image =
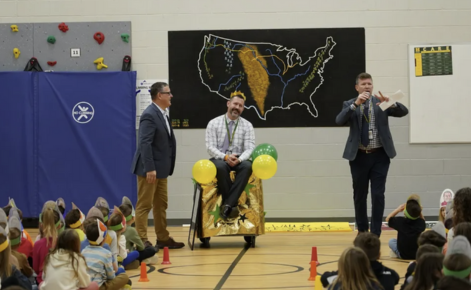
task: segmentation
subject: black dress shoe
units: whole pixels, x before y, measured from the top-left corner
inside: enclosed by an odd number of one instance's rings
[[[229,216],[230,218],[234,218],[238,217],[240,212],[239,211],[238,207],[236,206],[237,207],[233,207],[231,212]]]
[[[226,220],[228,219],[232,211],[232,207],[231,206],[226,204],[227,205],[224,205],[221,209],[220,214],[223,219]]]

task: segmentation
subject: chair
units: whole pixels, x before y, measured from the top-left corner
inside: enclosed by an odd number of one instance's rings
[[[245,240],[251,247],[255,247],[255,237],[265,233],[265,216],[263,200],[263,192],[262,181],[253,174],[252,174],[244,191],[239,198],[238,203],[239,215],[235,218],[231,218],[224,220],[219,217],[222,197],[218,192],[216,177],[210,184],[196,184],[200,189],[199,200],[194,202],[200,202],[199,213],[197,231],[197,235],[204,247],[209,247],[209,241],[211,237],[220,236],[243,236]],[[230,176],[233,182],[235,179],[235,171],[231,171]]]

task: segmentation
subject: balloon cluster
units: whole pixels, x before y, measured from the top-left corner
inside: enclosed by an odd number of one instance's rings
[[[265,143],[257,146],[254,150],[252,154],[252,158],[253,162],[252,164],[252,168],[254,175],[261,179],[268,179],[274,176],[277,170],[277,162],[278,156],[277,151],[274,146],[270,144]]]
[[[270,144],[265,143],[257,146],[252,153],[251,157],[253,161],[252,166],[253,174],[257,177],[261,179],[269,179],[275,175],[277,171],[277,162],[278,156],[277,151],[274,146]],[[207,184],[211,182],[215,179],[217,172],[216,165],[215,167],[214,163],[207,159],[202,159],[195,163],[192,169],[192,176],[198,183],[203,184]]]

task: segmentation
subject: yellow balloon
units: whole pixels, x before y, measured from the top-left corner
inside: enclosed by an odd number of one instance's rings
[[[272,156],[268,155],[260,155],[253,161],[252,168],[253,172],[258,178],[263,179],[268,179],[274,176],[277,170],[277,162]]]
[[[216,177],[217,171],[216,167],[212,161],[205,159],[196,162],[193,167],[192,172],[193,177],[197,182],[201,184],[205,184],[209,183]]]

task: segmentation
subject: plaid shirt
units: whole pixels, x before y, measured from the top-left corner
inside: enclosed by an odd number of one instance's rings
[[[370,140],[370,142],[366,148],[362,145],[360,140],[359,149],[366,150],[367,150],[375,148],[379,148],[383,146],[380,139],[378,135],[378,131],[375,122],[375,116],[374,111],[375,109],[379,109],[380,108],[373,105],[372,104],[371,117],[369,124],[369,130],[372,130],[373,137],[374,138]],[[371,104],[371,101],[368,101],[364,104],[360,105],[360,114],[358,115],[359,121],[359,128],[361,133],[362,125],[362,118],[365,118],[363,111],[364,109],[364,105],[367,104],[367,105]],[[352,110],[356,110],[356,108],[352,103]],[[368,118],[368,116],[365,117]]]
[[[235,123],[232,130],[236,129],[234,136],[234,140],[228,150],[234,154],[239,155],[239,160],[244,161],[249,159],[255,147],[255,135],[253,126],[250,122],[239,116],[237,128],[235,128]],[[210,121],[206,129],[206,145],[207,151],[212,158],[219,159],[224,159],[226,154],[222,151],[223,145],[227,135],[227,130],[225,122],[226,114],[215,118]]]

